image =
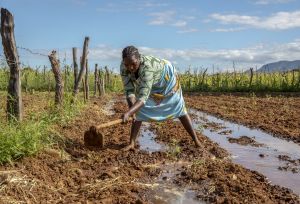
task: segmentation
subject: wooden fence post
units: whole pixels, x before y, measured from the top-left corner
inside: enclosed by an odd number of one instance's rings
[[[249,87],[251,88],[252,87],[253,75],[253,68],[250,68],[250,76]]]
[[[99,83],[98,80],[99,80],[98,75],[98,64],[95,64],[94,79],[94,96],[96,96],[97,92],[97,84]]]
[[[105,86],[107,88],[109,88],[110,84],[110,75],[109,70],[107,66],[105,66],[105,83],[106,81]]]
[[[82,57],[80,65],[80,71],[75,84],[74,91],[74,96],[76,97],[77,93],[78,95],[80,80],[81,82],[84,74],[86,63],[87,56],[88,52],[88,49],[89,37],[85,37],[85,39],[83,49]]]
[[[82,77],[82,81],[83,93],[84,102],[86,102],[86,86],[85,81]]]
[[[48,56],[51,63],[53,74],[54,72],[55,82],[56,80],[55,97],[55,105],[59,106],[60,105],[62,104],[63,100],[63,84],[62,75],[60,69],[60,65],[58,59],[56,57],[56,51],[53,50],[49,56]]]
[[[15,40],[14,31],[14,19],[11,13],[7,9],[1,8],[1,29],[2,43],[7,63],[10,68],[10,74],[8,86],[7,105],[7,118],[11,121],[15,119],[21,122],[23,113],[22,107],[21,86],[20,68],[20,64]]]
[[[85,82],[86,90],[85,95],[87,102],[89,99],[89,83],[88,76],[89,72],[88,65],[88,59],[86,59],[86,67],[85,78]]]
[[[75,90],[76,86],[75,88],[77,77],[78,79],[78,71],[77,56],[77,48],[75,47],[72,48],[73,55],[73,59],[74,73],[74,88],[73,92],[75,92]]]
[[[99,79],[99,96],[104,96],[105,94],[105,77],[104,72],[101,76],[101,70],[99,70],[99,77],[98,75]]]
[[[46,82],[46,65],[44,65],[43,72],[43,79],[45,85]]]

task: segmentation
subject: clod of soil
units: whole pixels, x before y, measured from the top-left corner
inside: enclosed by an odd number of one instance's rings
[[[257,143],[254,139],[247,136],[242,136],[238,138],[235,138],[229,137],[228,140],[230,143],[235,143],[246,146],[247,145],[253,146],[256,147],[260,147],[264,145],[260,143]]]
[[[287,155],[279,155],[278,158],[279,160],[286,161],[296,166],[300,166],[300,159],[290,159],[292,158]]]
[[[225,128],[221,123],[209,122],[206,123],[202,126],[205,128],[209,128],[211,132],[216,132],[220,130]]]
[[[279,155],[278,158],[280,160],[288,162],[283,166],[279,166],[278,169],[282,171],[291,171],[293,173],[299,173],[300,171],[300,159],[291,159],[291,157],[287,155]]]
[[[97,131],[96,127],[95,126],[91,126],[89,130],[84,133],[84,144],[87,146],[94,146],[98,147],[103,148],[104,144],[104,138],[101,132]]]
[[[224,135],[228,135],[232,134],[232,130],[225,130],[220,132],[217,134]]]

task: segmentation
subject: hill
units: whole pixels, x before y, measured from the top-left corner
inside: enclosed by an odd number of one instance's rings
[[[300,69],[300,60],[297,60],[293,61],[281,61],[270,63],[264,65],[256,71],[261,72],[278,72],[290,71],[294,69]]]

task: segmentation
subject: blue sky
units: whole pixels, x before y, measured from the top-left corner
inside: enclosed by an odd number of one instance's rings
[[[71,47],[77,47],[81,49],[85,35],[90,37],[89,52],[89,60],[91,67],[95,62],[101,66],[108,65],[117,71],[121,58],[121,49],[127,45],[134,45],[138,47],[141,53],[149,54],[168,59],[177,65],[180,70],[184,70],[188,67],[197,68],[211,68],[214,64],[215,70],[231,70],[233,60],[238,69],[246,69],[250,67],[260,66],[265,63],[281,60],[293,60],[300,59],[300,0],[294,0],[205,0],[188,0],[184,1],[162,0],[119,1],[115,0],[108,1],[70,0],[0,0],[0,7],[6,8],[13,13],[15,20],[15,33],[17,46],[28,48],[35,52],[47,54],[54,49],[58,50],[61,62],[66,55],[67,63],[71,63]],[[31,66],[44,65],[50,66],[47,57],[33,55],[19,48],[20,61]]]

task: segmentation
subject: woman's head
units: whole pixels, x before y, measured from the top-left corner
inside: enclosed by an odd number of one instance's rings
[[[137,48],[133,46],[128,46],[123,49],[122,54],[123,62],[127,70],[134,73],[135,72],[138,70],[140,63],[140,56],[139,52]]]

